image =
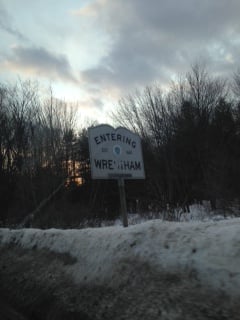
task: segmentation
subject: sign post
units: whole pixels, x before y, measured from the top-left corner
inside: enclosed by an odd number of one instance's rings
[[[123,127],[119,127],[115,130],[112,126],[106,125],[98,125],[100,126],[90,127],[88,131],[90,152],[91,174],[93,179],[114,179],[118,180],[119,192],[120,196],[121,212],[123,219],[124,228],[128,226],[127,215],[127,210],[124,183],[125,179],[145,179],[144,167],[142,153],[140,136]]]
[[[125,188],[124,179],[122,178],[118,178],[118,183],[120,199],[121,213],[123,221],[123,225],[124,227],[128,227],[127,209],[126,201]]]

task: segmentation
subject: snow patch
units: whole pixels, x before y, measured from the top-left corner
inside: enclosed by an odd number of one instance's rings
[[[186,222],[172,222],[157,220],[153,220],[125,228],[118,226],[100,228],[76,230],[67,230],[51,229],[47,230],[31,229],[12,230],[8,229],[0,229],[0,241],[1,245],[14,244],[26,249],[47,249],[59,253],[67,253],[78,259],[75,264],[65,266],[66,272],[72,276],[76,282],[85,284],[92,283],[113,286],[122,281],[125,275],[121,270],[121,265],[127,261],[137,261],[148,264],[157,270],[162,271],[191,273],[194,271],[201,282],[229,293],[240,294],[240,218],[228,220],[200,222],[196,221]]]

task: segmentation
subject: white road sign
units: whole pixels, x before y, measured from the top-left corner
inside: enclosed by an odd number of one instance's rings
[[[88,132],[89,138],[90,155],[92,179],[114,179],[118,178],[133,179],[144,179],[145,177],[140,137],[136,134],[125,128],[119,127],[116,129],[108,125],[101,125],[89,128]]]

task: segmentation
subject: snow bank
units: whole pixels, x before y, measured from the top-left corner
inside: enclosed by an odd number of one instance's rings
[[[78,260],[75,264],[66,266],[66,272],[72,275],[76,282],[87,284],[93,283],[113,286],[122,281],[125,275],[124,269],[120,265],[135,263],[147,263],[157,270],[161,271],[190,273],[195,272],[198,279],[216,289],[220,289],[229,293],[240,294],[240,218],[224,221],[178,223],[154,220],[126,228],[118,226],[95,229],[71,230],[63,230],[51,229],[47,230],[31,229],[12,230],[8,229],[0,229],[0,241],[1,245],[14,244],[26,249],[47,249],[59,253],[68,253]]]

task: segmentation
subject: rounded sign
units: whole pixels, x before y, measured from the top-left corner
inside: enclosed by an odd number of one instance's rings
[[[115,129],[111,126],[107,125],[99,125],[94,127],[90,127],[88,131],[91,167],[92,179],[117,179],[121,177],[125,179],[144,179],[145,177],[141,146],[141,140],[139,136],[126,128],[120,127]]]

